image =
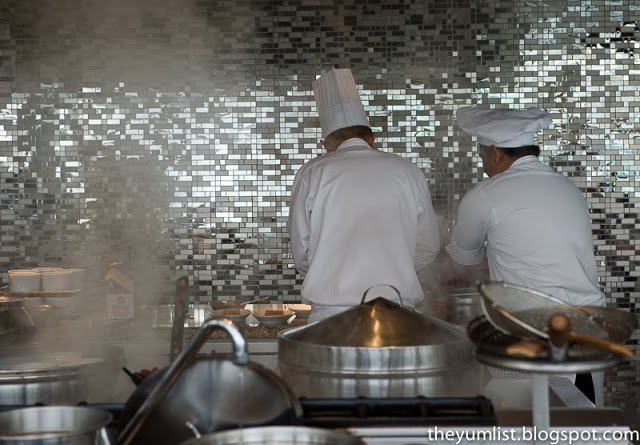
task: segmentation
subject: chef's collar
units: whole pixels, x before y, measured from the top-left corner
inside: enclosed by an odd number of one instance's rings
[[[367,142],[363,139],[358,137],[354,137],[349,139],[348,139],[343,142],[337,147],[336,151],[338,151],[345,148],[349,148],[359,146],[365,146],[369,148],[371,148]]]
[[[531,155],[526,155],[515,159],[511,165],[512,166],[529,163],[530,162],[537,162],[538,160],[537,156]]]

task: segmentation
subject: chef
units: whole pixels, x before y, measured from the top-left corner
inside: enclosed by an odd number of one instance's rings
[[[374,285],[391,285],[397,288],[405,305],[413,306],[424,297],[416,272],[435,261],[440,245],[438,227],[427,181],[422,171],[406,158],[374,149],[374,137],[350,69],[332,69],[313,82],[313,89],[320,120],[325,153],[303,165],[297,173],[293,184],[290,204],[289,227],[290,242],[296,268],[304,277],[302,297],[313,304],[310,322],[320,320],[360,303],[365,291]],[[381,295],[393,301],[399,300],[391,288],[381,286],[367,295],[372,298]]]
[[[456,110],[457,126],[466,133],[477,137],[478,147],[484,170],[489,179],[472,188],[461,200],[447,250],[452,260],[461,265],[479,264],[487,254],[490,279],[517,284],[540,291],[572,304],[604,306],[605,300],[598,284],[590,217],[586,201],[578,188],[564,176],[538,160],[540,149],[535,143],[536,132],[552,123],[548,113],[541,109],[485,109],[467,107]],[[587,374],[577,376],[576,385],[600,407],[602,403],[603,373],[594,373],[594,382]]]

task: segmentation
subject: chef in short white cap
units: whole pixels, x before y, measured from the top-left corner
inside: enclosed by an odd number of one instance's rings
[[[424,295],[416,272],[434,261],[440,248],[438,227],[426,178],[418,167],[405,158],[373,148],[374,137],[350,69],[332,69],[313,82],[313,89],[320,120],[325,153],[302,166],[295,176],[290,204],[289,227],[290,242],[296,268],[304,277],[302,297],[313,304],[310,322],[325,318],[360,303],[364,292],[371,286],[382,284],[397,287],[405,305],[414,306]],[[382,286],[368,295],[382,295],[397,302],[397,297],[391,289]]]
[[[467,107],[456,110],[457,126],[466,133],[476,136],[484,170],[489,179],[477,185],[466,194],[460,203],[455,223],[447,249],[451,258],[460,265],[474,265],[482,262],[486,255],[491,279],[522,285],[559,298],[571,304],[604,306],[605,298],[598,285],[590,218],[586,201],[578,188],[564,176],[537,160],[540,150],[534,139],[538,131],[550,126],[552,122],[547,112],[541,109],[485,109]],[[602,392],[596,395],[596,402],[602,405]]]

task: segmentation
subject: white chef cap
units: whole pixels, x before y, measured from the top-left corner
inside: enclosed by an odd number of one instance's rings
[[[370,127],[369,122],[359,95],[353,75],[349,69],[332,69],[313,82],[312,86],[321,124],[322,136],[325,137],[338,129],[354,126],[365,126]]]
[[[478,144],[489,146],[494,145],[498,147],[511,148],[534,145],[537,131],[550,125],[552,121],[545,109],[533,108],[520,110],[512,109],[481,109],[469,107],[463,107],[456,111],[457,126],[466,133],[477,137]]]

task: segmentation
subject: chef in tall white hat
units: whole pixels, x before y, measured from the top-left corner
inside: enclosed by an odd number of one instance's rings
[[[424,295],[416,272],[436,260],[440,245],[436,219],[426,178],[421,170],[408,159],[373,148],[374,136],[351,71],[347,69],[333,69],[320,76],[312,85],[320,120],[322,143],[326,153],[307,162],[297,172],[292,189],[289,220],[289,236],[296,269],[304,278],[301,292],[303,299],[314,304],[310,320],[317,321],[360,303],[363,294],[369,287],[380,284],[395,286],[400,291],[404,304],[415,305]],[[376,293],[397,302],[397,297],[391,288],[381,286]]]
[[[471,189],[460,202],[455,223],[447,247],[451,259],[459,265],[468,266],[480,264],[487,259],[490,279],[522,285],[561,299],[569,304],[603,306],[606,300],[599,287],[589,212],[586,201],[581,192],[569,179],[538,160],[540,149],[535,141],[538,133],[552,124],[549,114],[544,109],[498,109],[460,108],[456,114],[457,125],[463,132],[476,137],[484,170],[490,178]],[[594,377],[595,403],[602,405],[602,381],[596,382]]]

